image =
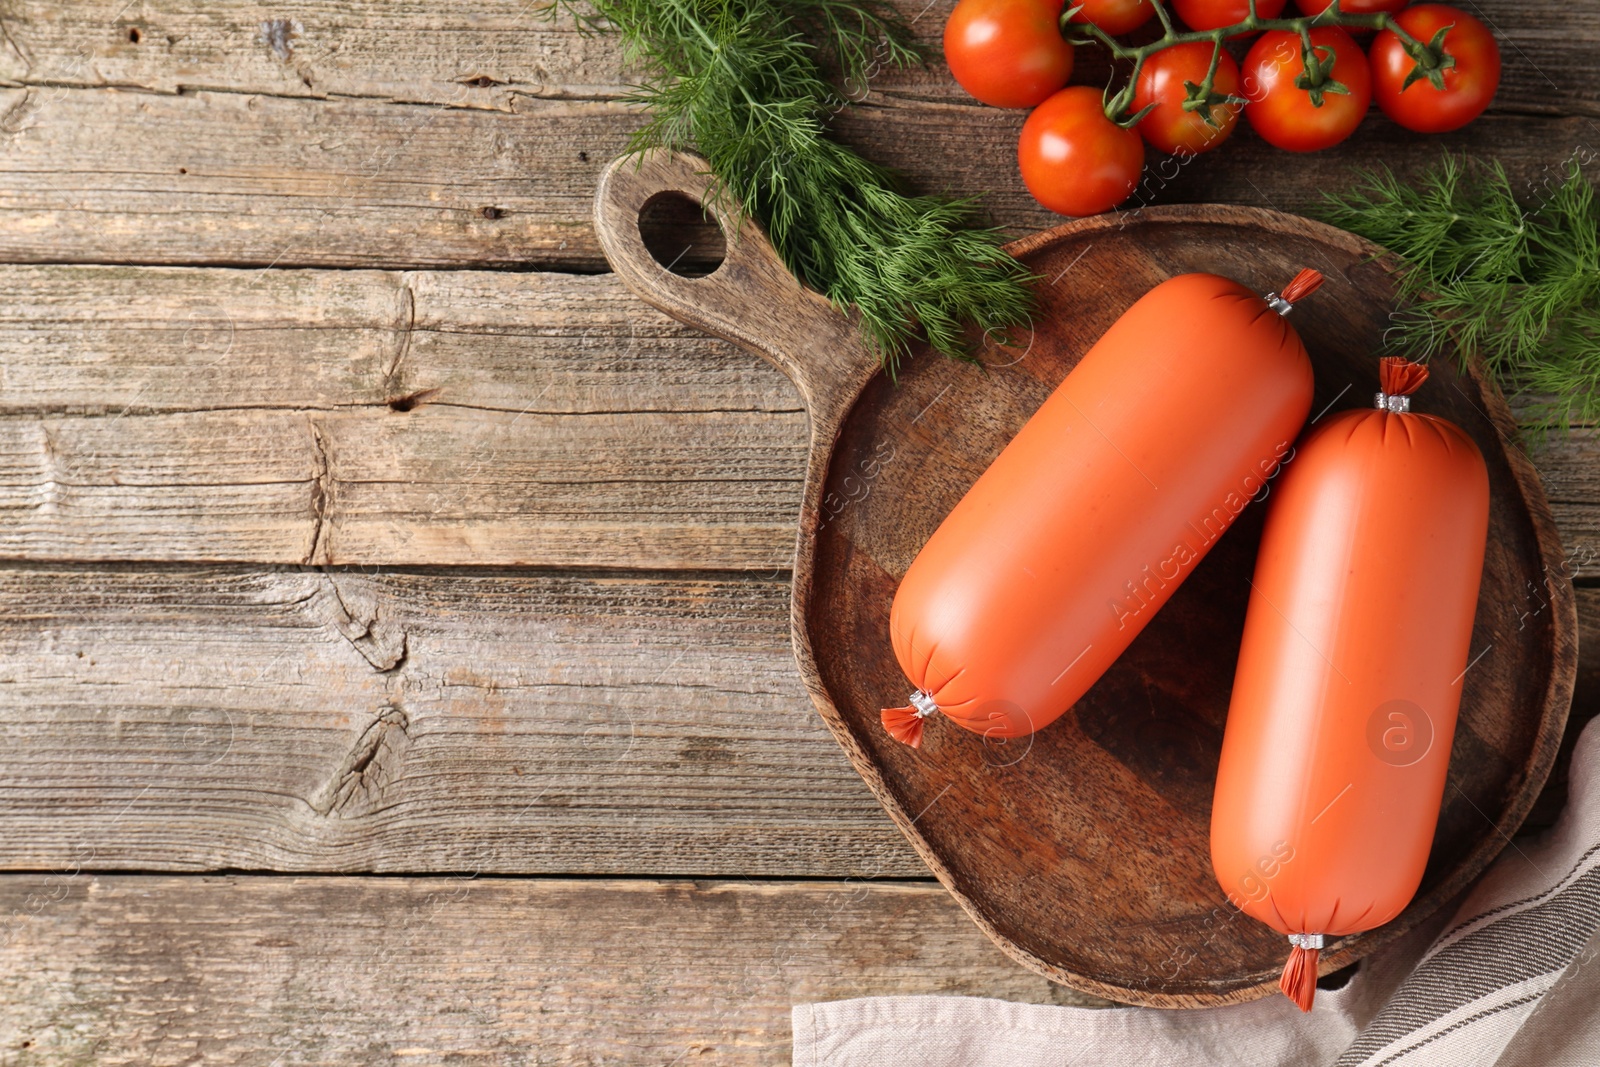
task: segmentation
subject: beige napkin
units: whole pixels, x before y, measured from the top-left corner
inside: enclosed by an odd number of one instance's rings
[[[1513,842],[1460,904],[1364,962],[1344,988],[1318,991],[1314,1011],[1304,1015],[1282,996],[1210,1010],[1096,1009],[1030,1005],[967,997],[882,997],[794,1007],[794,1067],[1223,1067],[1593,1067],[1600,1064],[1600,730],[1593,722],[1584,731],[1573,754],[1569,804],[1557,826],[1538,839]]]

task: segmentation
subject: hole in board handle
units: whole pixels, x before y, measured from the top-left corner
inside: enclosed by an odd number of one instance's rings
[[[699,278],[712,274],[724,261],[727,250],[726,239],[719,224],[698,201],[683,192],[667,191],[651,196],[641,208],[639,226],[642,240],[652,257],[667,270],[682,277]]]

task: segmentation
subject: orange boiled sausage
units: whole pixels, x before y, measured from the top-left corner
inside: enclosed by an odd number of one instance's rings
[[[1282,313],[1320,284],[1321,275],[1305,270],[1273,302],[1226,278],[1197,272],[1168,279],[1143,296],[1102,336],[953,509],[916,557],[896,592],[890,619],[892,648],[916,691],[907,707],[885,709],[882,720],[892,736],[919,746],[925,720],[937,709],[968,730],[995,737],[1021,737],[1052,722],[1077,701],[1127,647],[1277,469],[1308,414],[1314,381],[1305,347]]]
[[[1306,1011],[1312,1003],[1322,938],[1369,930],[1395,918],[1410,901],[1422,877],[1436,827],[1468,657],[1488,525],[1488,477],[1481,453],[1463,431],[1444,419],[1408,411],[1410,394],[1427,376],[1421,365],[1384,359],[1379,407],[1343,412],[1319,424],[1298,446],[1272,494],[1254,577],[1217,779],[1211,827],[1213,869],[1231,901],[1249,915],[1292,937],[1282,987]]]

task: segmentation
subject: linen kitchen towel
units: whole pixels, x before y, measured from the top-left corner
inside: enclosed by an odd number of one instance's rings
[[[1599,722],[1587,725],[1573,753],[1568,805],[1556,827],[1537,839],[1512,842],[1460,904],[1360,964],[1355,975],[1343,988],[1319,991],[1313,1011],[1304,1015],[1283,996],[1209,1010],[1101,1009],[1030,1005],[967,997],[881,997],[794,1007],[794,1067],[1156,1067],[1160,1065],[1253,1067],[1590,1067],[1600,1063],[1600,744]]]

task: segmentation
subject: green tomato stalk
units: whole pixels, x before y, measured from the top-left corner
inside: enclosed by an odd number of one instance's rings
[[[1442,28],[1428,43],[1421,42],[1401,27],[1390,13],[1346,14],[1340,10],[1340,0],[1335,0],[1318,15],[1289,18],[1261,18],[1257,13],[1255,0],[1250,0],[1247,18],[1232,25],[1204,31],[1177,32],[1163,0],[1151,0],[1163,29],[1163,36],[1145,45],[1127,46],[1091,23],[1072,22],[1082,5],[1069,6],[1059,17],[1062,36],[1075,46],[1099,43],[1117,59],[1131,61],[1133,68],[1126,85],[1106,99],[1105,111],[1110,121],[1129,129],[1146,116],[1150,107],[1128,114],[1143,65],[1150,56],[1177,45],[1208,41],[1214,46],[1211,63],[1205,79],[1199,85],[1186,81],[1185,111],[1201,111],[1208,124],[1215,125],[1210,109],[1223,104],[1245,104],[1242,98],[1214,93],[1213,82],[1226,38],[1265,31],[1286,31],[1301,36],[1304,73],[1295,84],[1310,93],[1314,106],[1321,107],[1325,93],[1348,93],[1349,89],[1330,77],[1333,57],[1329,49],[1313,47],[1309,36],[1312,29],[1331,26],[1393,32],[1415,64],[1404,85],[1426,77],[1436,89],[1444,90],[1443,71],[1454,66],[1455,60],[1442,46],[1449,27]]]

